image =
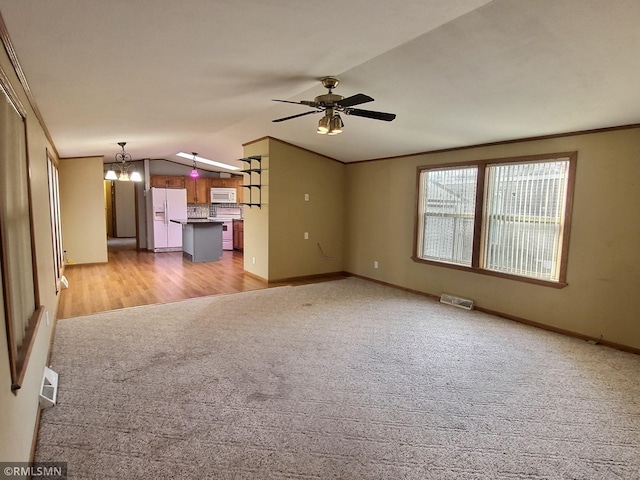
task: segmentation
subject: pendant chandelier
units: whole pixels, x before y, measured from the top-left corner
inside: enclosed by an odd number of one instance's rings
[[[193,168],[191,172],[190,173],[190,177],[193,178],[197,178],[199,177],[199,173],[197,170],[196,162],[197,154],[196,152],[192,152],[193,158]]]
[[[132,181],[137,182],[143,181],[140,173],[136,171],[135,167],[132,163],[132,159],[130,154],[126,153],[124,148],[127,142],[118,142],[122,149],[123,150],[115,155],[115,162],[111,164],[110,168],[105,177],[106,180]]]

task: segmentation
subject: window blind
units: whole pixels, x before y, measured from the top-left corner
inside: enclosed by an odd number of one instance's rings
[[[560,159],[555,161],[521,164],[488,165],[486,187],[483,267],[490,270],[530,277],[557,281],[559,276],[559,258],[569,170],[569,159]]]
[[[471,266],[473,243],[474,219],[477,177],[478,173],[477,167],[427,170],[422,172],[421,181],[423,194],[421,198],[420,231],[422,235],[420,243],[422,247],[421,258]]]

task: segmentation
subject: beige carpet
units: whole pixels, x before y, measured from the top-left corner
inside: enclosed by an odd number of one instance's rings
[[[69,478],[158,479],[174,478],[227,479],[640,479],[640,357],[476,312],[443,305],[434,300],[354,278],[304,286],[284,287],[121,310],[59,321],[52,350],[52,366],[60,375],[58,405],[43,412],[35,459],[68,462]]]

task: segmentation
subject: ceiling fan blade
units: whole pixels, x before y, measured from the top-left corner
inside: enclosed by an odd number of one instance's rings
[[[319,113],[320,111],[321,110],[317,110],[313,111],[310,111],[299,114],[294,115],[277,119],[271,121],[274,122],[280,122],[284,121],[303,116],[311,114]]]
[[[374,101],[374,99],[364,94],[360,93],[349,97],[347,97],[335,103],[338,105],[342,107],[349,107],[369,102]]]
[[[300,101],[290,101],[286,100],[272,99],[272,101],[302,105],[304,105],[316,108],[320,108],[320,104],[316,102],[312,101],[308,101],[304,100]]]
[[[300,102],[284,100],[272,99],[272,101],[287,103],[289,103],[302,105],[305,103]]]
[[[343,112],[348,115],[352,115],[357,116],[386,121],[391,121],[396,118],[396,114],[381,112],[359,109],[348,108]]]

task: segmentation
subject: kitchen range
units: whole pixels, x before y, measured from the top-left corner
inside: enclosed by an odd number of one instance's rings
[[[241,207],[235,206],[224,206],[221,204],[215,207],[215,216],[211,218],[223,221],[222,246],[223,250],[233,250],[233,219],[242,219],[242,211]]]

